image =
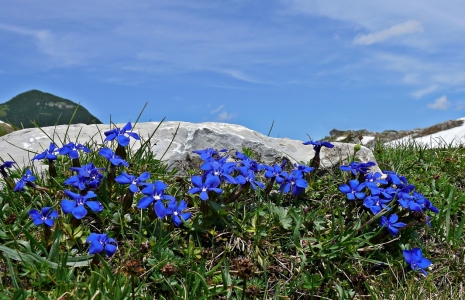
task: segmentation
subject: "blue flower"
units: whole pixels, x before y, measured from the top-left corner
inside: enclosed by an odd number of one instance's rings
[[[206,171],[202,177],[205,178],[210,175],[217,176],[218,176],[221,182],[226,182],[230,184],[236,184],[234,177],[230,175],[235,169],[236,171],[236,163],[232,162],[227,162],[220,160],[218,161],[213,161],[204,163],[201,167],[202,170]]]
[[[137,207],[143,209],[147,208],[150,204],[154,202],[154,210],[157,215],[160,219],[164,218],[168,213],[168,211],[164,205],[163,200],[176,201],[174,197],[170,195],[165,195],[164,190],[168,187],[165,183],[161,181],[157,181],[153,184],[149,184],[141,191],[145,196],[139,200]]]
[[[380,191],[379,190],[379,185],[385,184],[389,183],[385,180],[381,178],[382,174],[378,172],[374,173],[373,172],[368,174],[365,176],[366,181],[360,184],[360,188],[368,187],[373,195],[379,195]]]
[[[237,176],[235,180],[237,184],[244,185],[249,182],[253,189],[257,189],[257,186],[263,189],[264,188],[264,184],[256,180],[255,176],[254,171],[246,166],[245,166],[237,168],[240,174],[240,175]]]
[[[294,165],[295,169],[296,169],[303,172],[304,174],[312,172],[315,169],[312,167],[308,166],[304,164],[297,165],[295,162]]]
[[[138,186],[142,186],[147,185],[146,181],[150,178],[150,174],[149,172],[145,172],[143,173],[138,177],[129,174],[123,171],[122,173],[115,178],[115,181],[120,184],[130,184],[129,188],[132,193],[136,193],[139,189]]]
[[[265,169],[265,166],[257,163],[257,162],[244,154],[238,151],[236,151],[236,159],[237,159],[241,160],[239,162],[242,166],[247,168],[251,170],[255,173],[261,170]]]
[[[81,144],[76,144],[72,142],[66,144],[61,148],[57,149],[58,153],[61,155],[66,155],[70,157],[68,158],[75,159],[79,158],[79,152],[77,151],[83,151],[87,153],[91,152],[90,151],[90,149],[85,146]]]
[[[420,271],[425,275],[427,275],[427,273],[424,269],[431,265],[432,263],[429,259],[425,258],[422,256],[422,252],[420,248],[414,248],[411,250],[403,250],[403,255],[407,264],[415,271],[419,270]]]
[[[303,172],[299,170],[293,170],[289,176],[286,172],[282,172],[282,176],[285,178],[283,182],[280,186],[280,190],[284,193],[291,191],[292,195],[296,196],[302,193],[308,185],[307,181],[303,178]]]
[[[68,190],[63,191],[68,196],[73,200],[63,199],[61,202],[61,206],[64,213],[67,214],[72,213],[76,219],[81,219],[88,214],[85,206],[86,204],[92,211],[96,212],[100,212],[103,210],[103,206],[100,202],[96,201],[90,201],[87,199],[93,198],[97,196],[94,192],[88,191],[86,195],[82,195],[74,193]]]
[[[358,180],[350,180],[348,185],[343,183],[340,187],[339,185],[339,189],[342,193],[346,194],[348,200],[355,200],[355,198],[359,199],[363,199],[366,197],[366,193],[361,192],[363,188],[362,186],[361,188]]]
[[[45,158],[49,160],[49,161],[58,159],[57,158],[57,155],[53,154],[56,151],[54,150],[58,147],[52,142],[50,142],[50,144],[49,149],[48,149],[41,153],[33,157],[31,160],[40,160]]]
[[[399,230],[398,228],[402,228],[402,227],[406,226],[406,224],[402,222],[397,222],[398,220],[398,216],[397,214],[393,214],[388,217],[384,216],[381,217],[380,224],[382,227],[386,227],[388,228],[388,232],[392,235],[395,236],[398,234]]]
[[[13,164],[17,164],[15,162],[11,161],[5,161],[4,163],[0,165],[0,172],[4,178],[8,178],[9,177],[5,170],[5,168],[12,168]]]
[[[420,193],[416,192],[413,192],[413,196],[415,200],[416,203],[420,206],[423,211],[425,210],[429,210],[435,213],[439,213],[439,209],[434,206],[425,196]]]
[[[111,149],[107,148],[101,148],[98,153],[100,155],[110,161],[112,165],[116,166],[120,166],[122,165],[128,167],[129,167],[129,163],[127,162],[119,156],[114,153]]]
[[[173,221],[176,226],[179,226],[182,222],[187,220],[191,217],[191,213],[189,212],[187,213],[183,212],[187,207],[187,203],[183,200],[181,200],[179,204],[179,206],[176,201],[172,201],[168,202],[168,209],[171,215]]]
[[[404,190],[405,191],[398,192],[397,195],[398,202],[403,208],[407,208],[412,211],[419,212],[423,212],[422,206],[418,203],[415,200],[413,196],[409,194]]]
[[[387,174],[386,180],[390,183],[388,184],[393,184],[400,188],[401,185],[405,185],[408,184],[407,180],[405,176],[399,176],[396,172],[383,170],[383,173]]]
[[[110,257],[114,255],[117,249],[118,245],[115,239],[113,238],[109,238],[107,234],[103,234],[91,233],[86,240],[86,243],[90,243],[89,254],[97,254],[105,250],[106,256]]]
[[[310,144],[314,146],[313,148],[315,151],[316,152],[320,152],[320,151],[322,147],[332,148],[335,146],[329,142],[323,141],[308,141],[303,143],[304,145],[308,145]]]
[[[279,184],[283,183],[283,182],[287,177],[287,173],[285,172],[283,172],[282,167],[276,164],[273,165],[275,166],[270,166],[266,165],[265,168],[266,169],[265,173],[265,177],[268,178],[275,178],[275,181]]]
[[[217,193],[222,193],[223,190],[216,187],[220,184],[220,180],[218,176],[210,175],[208,175],[205,179],[205,181],[203,181],[202,177],[198,176],[193,176],[191,177],[191,181],[194,186],[195,187],[190,188],[188,192],[190,194],[195,194],[199,193],[200,199],[204,201],[208,200],[208,193],[209,191],[213,191]]]
[[[71,185],[76,188],[81,190],[85,190],[87,188],[95,190],[100,186],[100,183],[104,176],[102,173],[105,168],[96,168],[92,162],[81,167],[71,167],[70,170],[76,171],[78,174],[71,177],[64,181],[64,184]]]
[[[27,185],[33,185],[33,181],[35,181],[36,177],[32,175],[32,172],[28,169],[26,169],[25,173],[22,177],[16,184],[14,188],[14,192],[23,191],[24,191],[24,187]]]
[[[387,205],[390,201],[391,200],[382,199],[377,196],[369,196],[367,197],[366,197],[363,203],[364,206],[371,210],[371,211],[374,215],[378,214],[381,210],[387,207]]]
[[[42,224],[44,224],[50,227],[54,227],[54,218],[58,218],[59,217],[57,211],[52,209],[52,207],[44,207],[41,211],[41,212],[35,209],[31,209],[29,212],[30,217],[32,218],[35,225],[38,226]]]
[[[377,165],[373,162],[371,161],[366,163],[358,162],[351,162],[348,166],[344,165],[339,167],[341,171],[347,171],[351,172],[355,177],[356,175],[357,177],[358,173],[364,174],[367,174],[372,166]]]
[[[137,140],[141,140],[138,134],[130,131],[132,128],[131,122],[128,122],[122,129],[119,128],[115,128],[111,130],[104,132],[105,138],[104,142],[108,141],[112,141],[116,139],[119,145],[123,147],[126,147],[129,143],[130,140],[129,137],[126,137],[125,134]]]
[[[206,162],[209,162],[217,160],[222,158],[219,152],[227,152],[227,149],[224,149],[217,151],[215,149],[211,148],[206,148],[208,149],[198,150],[194,150],[193,153],[200,155],[201,159]]]

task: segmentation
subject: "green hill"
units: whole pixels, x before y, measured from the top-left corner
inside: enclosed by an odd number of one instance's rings
[[[32,90],[16,96],[10,100],[0,105],[0,120],[12,124],[18,128],[28,128],[35,127],[32,122],[36,123],[40,126],[52,126],[56,125],[69,124],[72,116],[75,111],[78,104],[66,99],[47,93],[42,92],[38,90]],[[91,114],[83,107],[79,105],[76,114],[72,120],[72,124],[80,123],[89,124],[102,124],[101,121]]]

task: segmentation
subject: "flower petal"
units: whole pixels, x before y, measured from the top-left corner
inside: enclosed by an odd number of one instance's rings
[[[85,216],[87,215],[87,211],[84,206],[85,205],[78,205],[72,212],[73,216],[77,219],[81,219]]]
[[[62,211],[66,214],[68,214],[72,212],[76,207],[76,201],[69,200],[63,199],[65,200],[62,200],[60,204],[61,204]]]

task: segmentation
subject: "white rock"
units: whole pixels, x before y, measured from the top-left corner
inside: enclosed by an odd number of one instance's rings
[[[232,154],[245,148],[249,148],[259,155],[259,162],[270,164],[279,163],[285,158],[293,162],[301,162],[308,163],[314,156],[313,145],[303,145],[302,141],[285,138],[272,138],[251,130],[243,126],[231,124],[210,122],[202,123],[172,122],[165,122],[161,124],[157,122],[137,123],[133,131],[141,136],[143,142],[150,139],[151,149],[156,159],[164,160],[168,165],[168,169],[178,168],[182,172],[192,167],[198,167],[200,162],[199,156],[191,151],[209,148],[222,149],[227,148]],[[111,129],[109,125],[92,125],[76,124],[71,126],[63,125],[54,127],[32,128],[13,132],[0,138],[0,157],[4,160],[15,160],[19,166],[30,165],[32,157],[48,148],[51,138],[59,148],[70,141],[85,144],[90,144],[96,150],[103,144],[104,132]],[[320,155],[322,168],[326,168],[341,164],[347,164],[354,154],[354,144],[334,142],[335,147],[331,149],[323,147]],[[356,154],[356,160],[364,162],[376,160],[371,150],[363,146]],[[131,139],[130,147],[132,152],[140,148],[141,142]],[[121,128],[126,124],[117,124],[117,127]],[[372,170],[380,172],[380,168],[376,167]],[[179,128],[176,135],[173,139],[178,126]]]

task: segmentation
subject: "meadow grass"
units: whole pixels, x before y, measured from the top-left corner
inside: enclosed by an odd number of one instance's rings
[[[164,193],[186,201],[191,217],[176,227],[169,216],[158,218],[151,205],[146,209],[136,208],[143,194],[135,192],[129,208],[123,204],[129,186],[113,183],[110,162],[98,154],[104,139],[102,135],[86,145],[92,151],[88,153],[80,152],[80,165],[91,164],[105,168],[96,199],[104,206],[101,212],[90,211],[78,223],[72,214],[64,214],[60,205],[66,190],[78,191],[63,182],[76,173],[71,170],[72,160],[61,155],[54,163],[58,177],[41,172],[37,162],[28,167],[38,177],[34,183],[49,190],[27,187],[16,193],[4,181],[0,197],[0,299],[464,299],[465,251],[463,236],[465,203],[465,148],[446,145],[441,148],[429,149],[411,142],[393,146],[378,144],[373,150],[380,168],[401,174],[440,210],[438,214],[428,213],[432,227],[426,226],[426,214],[414,214],[392,202],[389,207],[411,223],[394,238],[379,223],[380,217],[388,213],[387,208],[375,215],[363,205],[363,200],[350,201],[337,189],[352,177],[338,168],[319,170],[307,176],[307,186],[304,192],[296,196],[280,191],[280,184],[274,183],[271,190],[221,183],[222,193],[209,192],[206,202],[188,191],[192,188],[191,176],[204,174],[200,167],[181,174],[174,170],[168,171],[166,165],[152,155],[150,142],[142,137],[142,147],[137,150],[126,149],[129,167],[116,166],[116,176],[123,171],[137,176],[144,172],[150,172],[150,182],[161,181],[167,185]],[[113,256],[107,258],[104,253],[90,254],[87,239],[91,233],[106,233],[117,241],[119,247]],[[426,276],[410,268],[403,257],[402,249],[421,248],[424,256],[433,261]],[[39,210],[45,206],[52,207],[60,213],[53,227],[35,226],[29,214],[30,209]],[[9,170],[9,179],[18,182],[24,173],[24,169],[14,168]],[[254,175],[266,186],[270,181],[261,171]],[[257,154],[243,148],[242,152],[253,160]],[[60,147],[67,141],[53,141]],[[293,167],[289,162],[285,168],[289,172]],[[232,176],[239,176],[238,170],[233,170]],[[117,149],[115,140],[110,148]]]

